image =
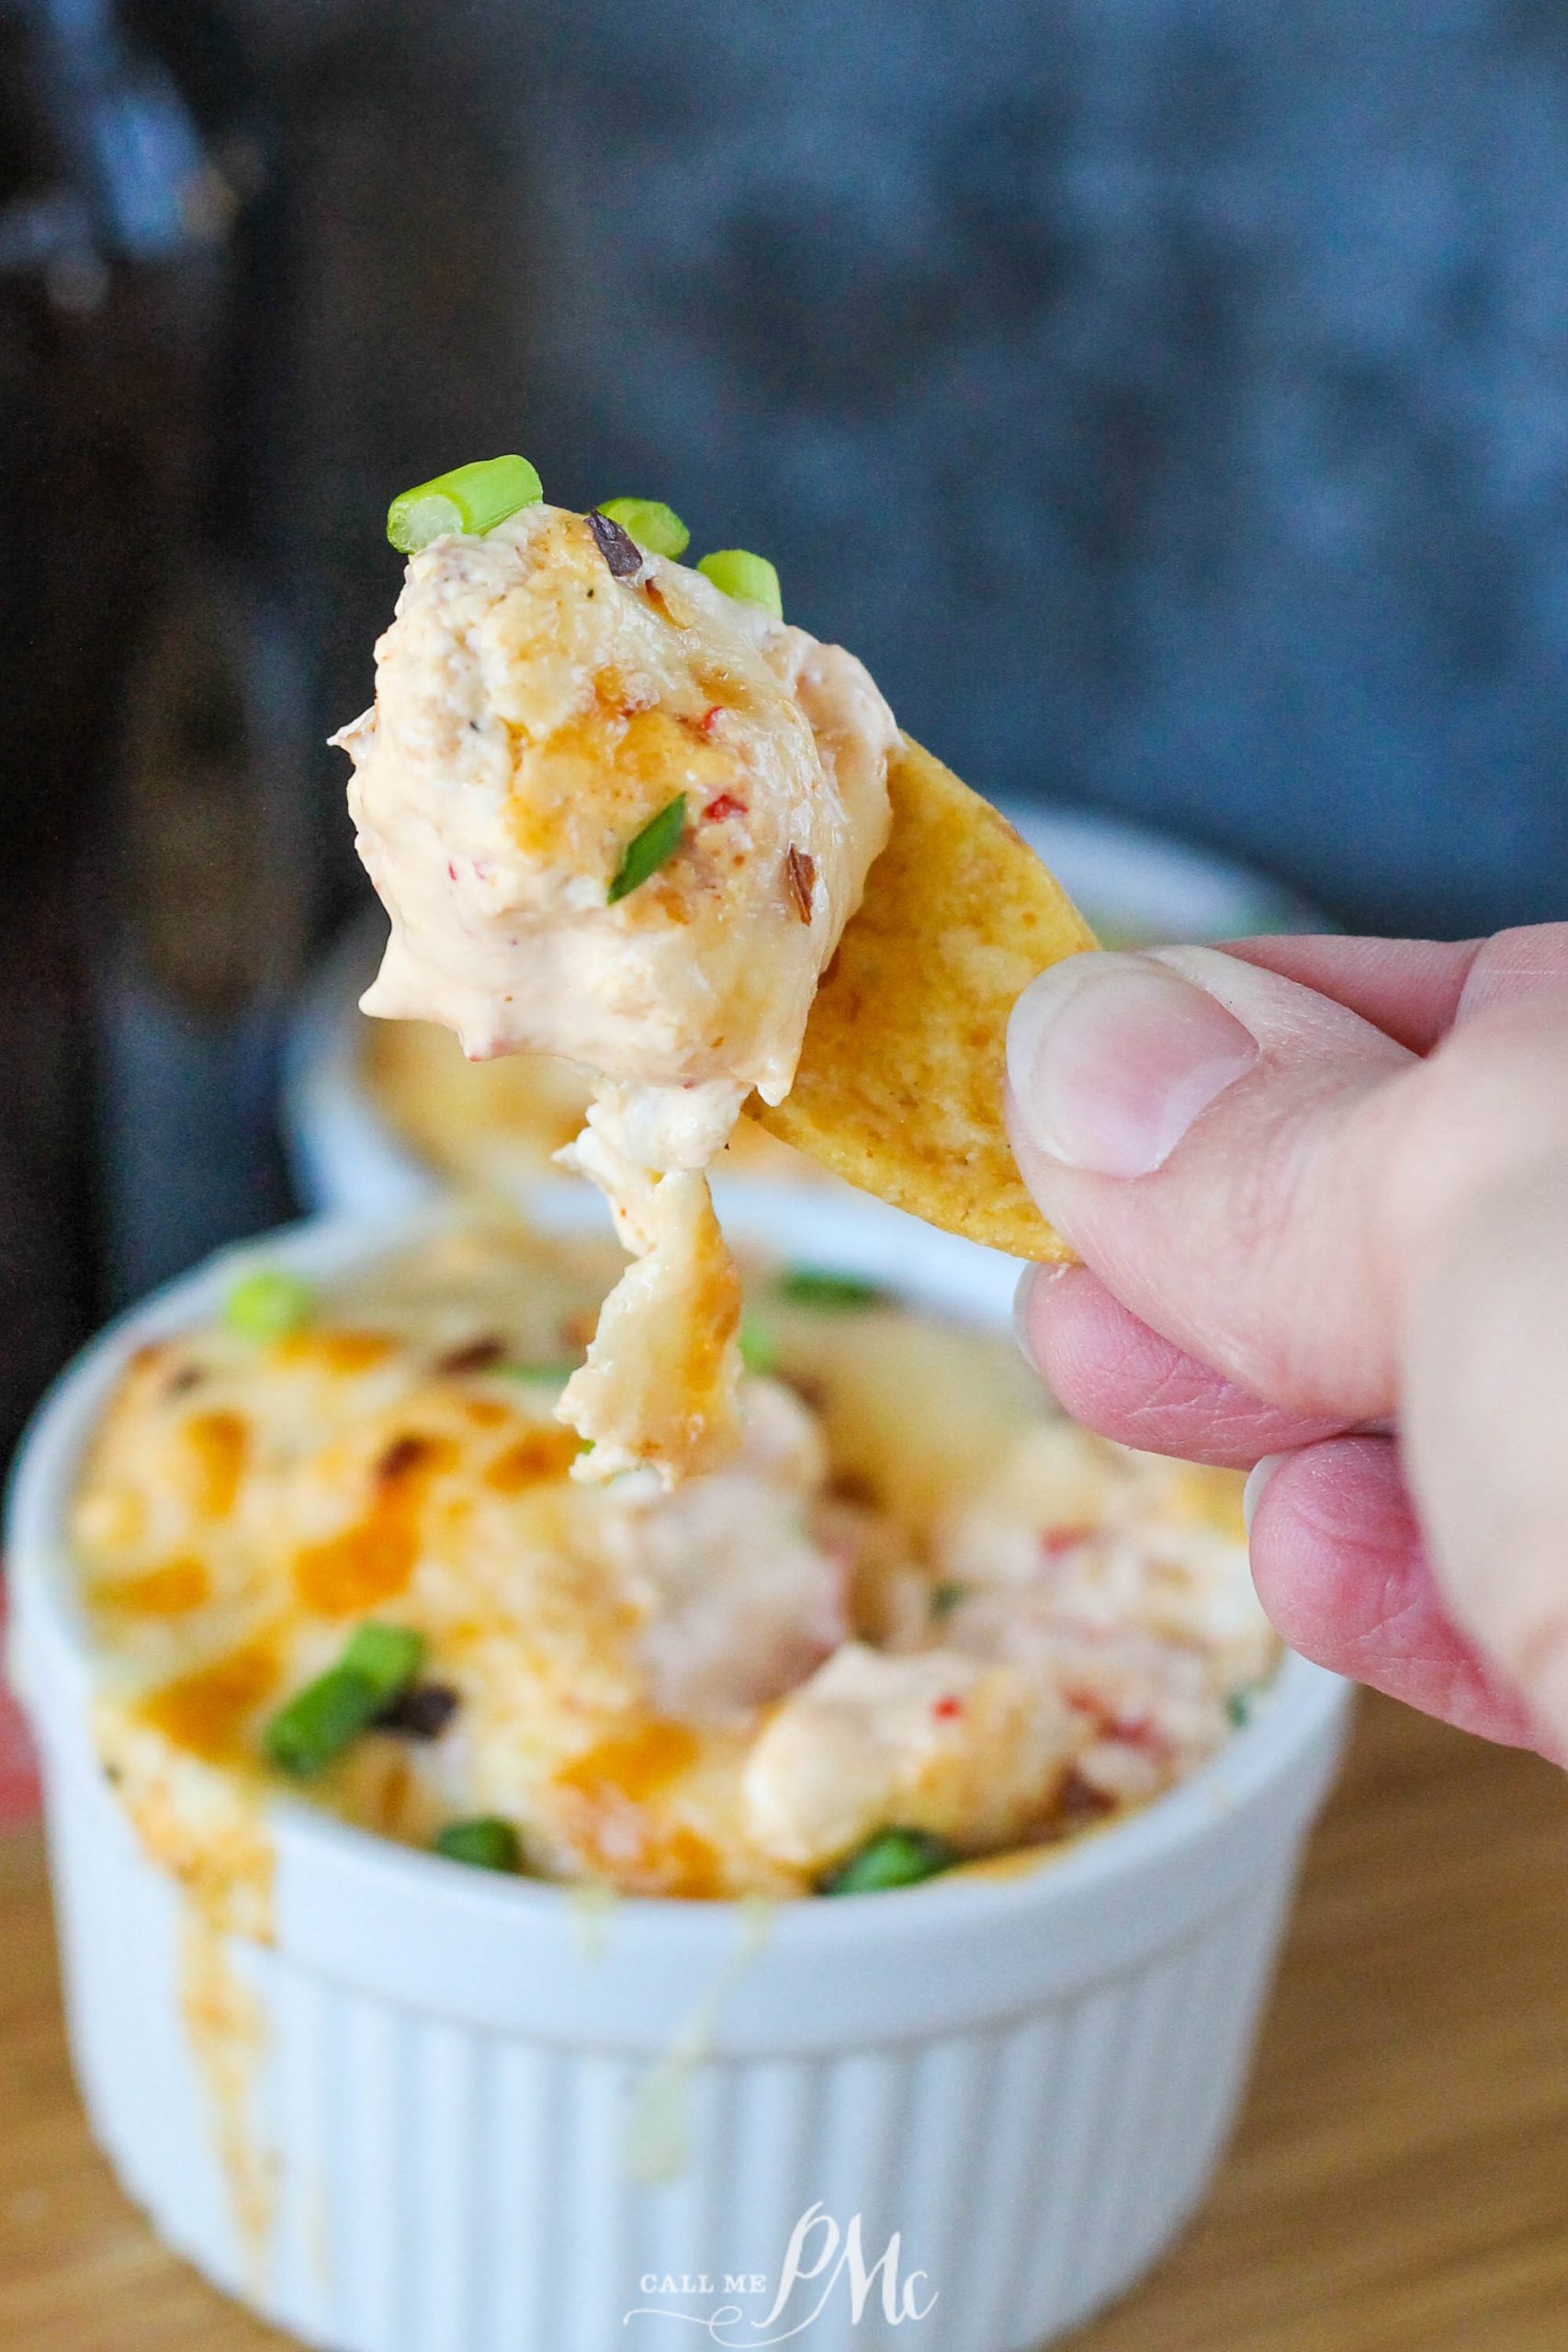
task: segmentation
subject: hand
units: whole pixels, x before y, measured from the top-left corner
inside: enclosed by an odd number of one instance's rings
[[[1015,1008],[1009,1046],[1010,1134],[1030,1190],[1085,1263],[1026,1274],[1019,1317],[1027,1347],[1070,1412],[1130,1445],[1255,1469],[1250,1494],[1253,1570],[1265,1607],[1291,1644],[1317,1660],[1489,1737],[1568,1757],[1568,923],[1462,944],[1301,938],[1077,957],[1041,976]]]

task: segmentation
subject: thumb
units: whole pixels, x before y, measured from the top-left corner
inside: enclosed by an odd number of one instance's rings
[[[1396,1316],[1381,1210],[1399,1147],[1404,1087],[1423,1065],[1378,1028],[1310,989],[1217,950],[1176,947],[1146,955],[1084,954],[1041,975],[1015,1007],[1009,1040],[1010,1126],[1021,1169],[1041,1207],[1122,1303],[1154,1329],[1269,1403],[1357,1422],[1393,1411],[1397,1371]]]

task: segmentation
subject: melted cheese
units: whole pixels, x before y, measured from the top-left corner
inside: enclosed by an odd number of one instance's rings
[[[456,1232],[342,1285],[307,1329],[264,1346],[215,1328],[145,1349],[129,1364],[86,1461],[73,1531],[97,1640],[99,1752],[150,1849],[224,1927],[266,1933],[271,1874],[263,1732],[271,1711],[337,1657],[353,1625],[368,1617],[417,1629],[428,1645],[424,1676],[456,1694],[451,1720],[425,1742],[371,1732],[306,1793],[378,1834],[423,1844],[451,1819],[496,1813],[516,1825],[530,1869],[552,1877],[685,1896],[796,1894],[880,1826],[931,1827],[969,1854],[1058,1835],[1070,1819],[1145,1798],[1190,1769],[1226,1736],[1226,1698],[1266,1678],[1274,1656],[1230,1521],[1235,1486],[1100,1443],[1055,1417],[1009,1346],[888,1308],[817,1315],[760,1294],[784,1377],[742,1383],[739,1453],[670,1491],[641,1467],[591,1487],[574,1477],[579,1441],[555,1419],[558,1356],[578,1347],[615,1263],[608,1249],[544,1245],[504,1227]]]

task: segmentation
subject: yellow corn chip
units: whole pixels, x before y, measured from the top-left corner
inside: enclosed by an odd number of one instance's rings
[[[1004,1125],[1005,1034],[1012,1002],[1035,974],[1065,956],[1097,944],[1091,931],[1043,865],[1001,815],[907,736],[888,768],[893,829],[813,1004],[793,1091],[779,1106],[750,1105],[760,1124],[852,1183],[937,1226],[1027,1260],[1061,1260],[1072,1255],[1035,1208],[1019,1175]]]

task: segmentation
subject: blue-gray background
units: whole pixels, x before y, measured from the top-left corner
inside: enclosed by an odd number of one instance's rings
[[[449,0],[362,6],[246,0],[250,28],[277,75],[301,188],[303,332],[284,421],[289,485],[334,718],[367,698],[369,644],[396,585],[375,521],[389,492],[451,461],[520,446],[566,503],[628,491],[669,497],[705,545],[750,544],[777,559],[791,614],[863,654],[906,723],[982,788],[1050,796],[1148,818],[1260,859],[1356,926],[1457,933],[1566,911],[1568,863],[1568,6],[1561,0]]]

